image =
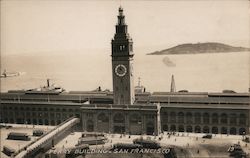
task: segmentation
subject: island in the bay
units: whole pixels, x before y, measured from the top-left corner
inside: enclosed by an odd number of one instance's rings
[[[146,54],[149,55],[161,55],[184,54],[192,54],[211,53],[218,53],[237,52],[241,52],[250,51],[250,48],[240,47],[236,47],[220,43],[212,42],[209,42],[205,43],[201,43],[191,44],[193,43],[182,44],[166,49],[160,51],[156,51],[151,53]]]

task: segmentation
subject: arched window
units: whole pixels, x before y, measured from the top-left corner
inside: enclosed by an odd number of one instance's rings
[[[221,134],[227,134],[227,127],[222,127],[221,130]]]
[[[230,134],[232,135],[236,135],[237,134],[236,129],[237,128],[234,127],[230,128]]]
[[[195,122],[196,124],[200,124],[201,122],[201,114],[199,113],[195,113],[194,118],[195,116]]]
[[[246,125],[246,115],[244,114],[240,114],[239,119],[239,124],[242,125]]]
[[[57,125],[61,124],[61,120],[57,120]]]
[[[45,125],[49,125],[49,122],[46,118],[44,122]]]
[[[179,133],[180,132],[184,132],[184,126],[183,125],[179,125],[178,128]]]
[[[92,120],[88,120],[86,124],[87,128],[86,130],[89,132],[93,132],[94,130],[94,124]]]
[[[105,122],[109,122],[109,118],[108,117],[105,113],[100,113],[102,114],[99,114],[97,118],[98,122],[98,123]]]
[[[184,113],[183,112],[179,112],[178,115],[178,123],[184,123]]]
[[[212,133],[214,134],[218,134],[218,128],[216,127],[212,127]]]
[[[204,126],[203,129],[203,133],[210,133],[210,130],[208,126]]]
[[[176,131],[176,126],[175,125],[171,125],[170,127],[170,131]]]
[[[142,123],[141,120],[141,116],[140,116],[137,114],[132,114],[130,117],[130,123],[133,124],[141,124]]]
[[[161,115],[161,120],[165,122],[168,122],[168,113],[167,112],[163,112]]]
[[[25,123],[30,124],[31,124],[31,120],[29,119],[27,119]]]
[[[195,126],[195,133],[201,133],[201,129],[200,126]]]
[[[53,120],[51,120],[51,125],[54,126],[55,125],[55,121]]]
[[[37,120],[35,119],[33,119],[33,124],[36,125],[37,125]]]
[[[176,113],[175,112],[171,112],[170,115],[170,122],[175,123],[176,121]]]
[[[164,124],[162,128],[163,131],[168,131],[168,125]]]
[[[227,114],[223,113],[222,115],[221,113],[221,124],[227,124],[227,118],[228,118]]]
[[[186,115],[187,121],[187,123],[192,124],[193,122],[192,113],[188,112]]]
[[[209,114],[208,113],[204,113],[203,116],[203,123],[208,124],[209,124]]]
[[[213,113],[212,116],[212,124],[218,124],[219,120],[219,117],[217,113]]]
[[[240,128],[239,131],[240,136],[241,135],[245,135],[246,133],[246,129],[244,128]]]
[[[230,122],[230,125],[236,125],[237,123],[237,115],[235,114],[230,114],[230,119],[229,117],[230,121],[229,119]],[[231,135],[231,132],[230,133]]]
[[[39,125],[43,125],[43,120],[41,119],[39,119]]]
[[[186,129],[187,132],[193,132],[193,130],[192,126],[187,126]]]
[[[124,123],[125,122],[125,118],[124,115],[120,114],[122,113],[118,113],[114,115],[113,119],[114,123]]]

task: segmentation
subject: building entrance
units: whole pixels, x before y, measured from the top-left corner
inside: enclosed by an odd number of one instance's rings
[[[153,135],[154,133],[154,124],[152,123],[147,123],[146,130],[146,134],[149,135]]]

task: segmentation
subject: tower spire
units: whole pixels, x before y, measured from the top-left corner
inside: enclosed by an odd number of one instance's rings
[[[138,77],[138,87],[141,87],[141,79],[142,78]]]
[[[171,81],[171,85],[170,92],[176,92],[175,82],[174,77],[174,75],[172,75]]]
[[[120,5],[119,9],[118,20],[118,25],[125,25],[125,16],[123,14],[123,9]]]
[[[120,6],[118,10],[118,21],[116,25],[116,31],[111,43],[112,45],[112,60],[113,88],[113,92],[114,104],[126,104],[130,105],[134,103],[135,100],[133,78],[133,46],[133,42],[128,33],[127,32],[127,26],[125,23],[125,16],[123,12],[123,8]]]

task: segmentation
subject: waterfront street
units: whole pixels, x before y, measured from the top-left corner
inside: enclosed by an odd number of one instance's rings
[[[131,135],[129,139],[129,135],[111,134],[107,134],[108,142],[104,145],[94,145],[90,146],[90,149],[104,149],[111,148],[113,144],[120,143],[133,143],[134,139],[142,137],[145,139],[157,140],[163,147],[174,147],[176,151],[178,157],[219,157],[217,158],[229,157],[229,153],[227,151],[230,146],[234,144],[240,144],[245,152],[249,155],[250,149],[249,143],[242,142],[242,136],[237,135],[223,135],[219,134],[217,135],[213,135],[213,139],[206,139],[201,137],[206,134],[188,133],[177,133],[169,137],[166,132],[158,137],[144,135],[145,136]],[[56,150],[61,150],[64,148],[73,147],[77,142],[82,133],[78,132],[74,132],[68,136],[60,142],[55,146]],[[86,157],[91,158],[98,158],[98,155],[104,156],[105,154],[95,154],[91,155],[87,155]],[[113,157],[109,154],[105,155],[108,157]],[[159,141],[159,137],[163,138]]]
[[[119,143],[133,143],[134,139],[143,137],[143,139],[147,139],[156,140],[160,143],[162,147],[173,147],[177,153],[177,157],[219,157],[217,158],[230,157],[227,151],[230,146],[234,144],[240,144],[243,150],[249,155],[250,151],[250,144],[242,141],[243,136],[235,135],[224,135],[218,134],[216,135],[212,134],[212,139],[206,139],[201,137],[206,134],[188,133],[177,133],[170,135],[166,132],[158,136],[152,136],[142,135],[144,136],[136,135],[131,135],[129,138],[129,135],[113,134],[107,134],[107,142],[103,145],[94,145],[90,146],[90,149],[110,149],[114,144]],[[16,150],[20,149],[32,141],[36,139],[35,137],[31,137],[31,141],[22,141],[6,140],[8,133],[13,132],[24,132],[31,136],[33,129],[38,129],[49,130],[55,127],[53,126],[42,126],[22,125],[18,125],[10,124],[14,127],[8,129],[4,128],[1,128],[1,146],[6,145],[11,147]],[[60,152],[61,150],[74,147],[78,142],[78,140],[81,136],[82,132],[73,132],[59,142],[54,148],[56,152]],[[117,154],[90,154],[86,155],[86,158],[97,158],[101,156],[108,157],[113,157]],[[159,154],[143,154],[143,158],[150,157],[164,157]],[[122,154],[122,157],[128,157],[132,155],[129,154]],[[1,153],[2,158],[8,158],[5,154]],[[132,156],[135,156],[139,154],[136,154]],[[161,140],[158,139],[161,138]]]

